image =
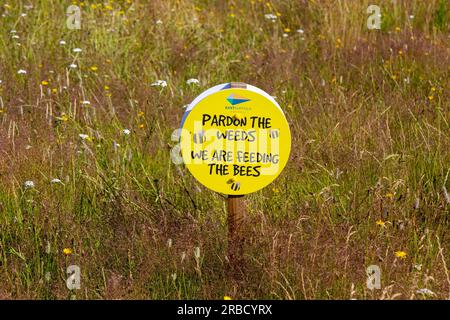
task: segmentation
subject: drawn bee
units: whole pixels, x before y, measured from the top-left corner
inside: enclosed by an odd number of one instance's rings
[[[242,115],[239,113],[235,113],[233,116],[233,118],[237,120],[241,120],[242,119]]]
[[[193,137],[194,143],[199,144],[201,144],[206,141],[206,138],[204,130],[203,130],[194,134]]]
[[[227,185],[228,184],[232,185],[230,186],[233,191],[237,191],[240,190],[241,183],[236,181],[234,178],[232,178],[227,181]]]
[[[271,129],[269,132],[269,137],[273,139],[277,139],[279,136],[279,130],[277,129]]]

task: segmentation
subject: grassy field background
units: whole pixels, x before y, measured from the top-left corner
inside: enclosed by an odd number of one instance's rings
[[[449,138],[450,38],[448,1],[289,1],[148,0],[112,1],[0,0],[0,299],[222,299],[226,295],[236,299],[450,299],[450,142]],[[208,87],[230,81],[242,81],[259,87],[276,97],[286,114],[293,135],[291,158],[281,176],[270,186],[245,198],[248,210],[245,228],[245,263],[240,280],[228,277],[226,208],[224,197],[200,186],[183,166],[172,165],[169,152],[176,143],[170,136],[179,125],[186,104]],[[81,289],[70,291],[66,286],[66,268],[74,263],[81,269]],[[366,25],[368,4],[378,4],[381,9],[381,30],[369,30]],[[381,290],[371,290],[366,287],[366,267],[377,264],[381,270]],[[73,3],[81,8],[81,30],[66,28],[66,8]],[[151,86],[160,79],[168,86]],[[199,83],[187,84],[189,78],[199,79]]]

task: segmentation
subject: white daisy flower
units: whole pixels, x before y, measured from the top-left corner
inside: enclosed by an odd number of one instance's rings
[[[77,65],[73,63],[68,66],[73,69],[77,68]]]
[[[157,80],[157,81],[151,84],[151,86],[156,86],[165,87],[167,86],[167,82],[163,80]]]
[[[159,25],[163,23],[162,20],[158,19],[155,23]]]
[[[188,84],[199,84],[199,80],[194,78],[190,78],[192,79],[189,79],[185,82]]]
[[[277,16],[271,13],[267,14],[264,15],[264,16],[267,20],[271,20],[272,22],[276,22],[275,21],[277,18]]]
[[[18,39],[21,38],[17,35],[15,34],[11,37],[14,39]]]
[[[427,288],[423,288],[418,290],[417,289],[416,293],[421,294],[432,296],[436,295],[435,294],[434,292]]]
[[[297,29],[296,32],[302,34],[304,34],[304,30],[302,29]]]
[[[20,74],[27,74],[27,71],[22,69],[20,69],[20,71],[19,69],[17,73]]]
[[[27,181],[25,181],[24,184],[25,189],[30,189],[35,187],[35,185],[33,181],[29,180]]]
[[[130,135],[131,131],[128,129],[123,129],[122,133],[123,131],[123,134],[128,135]]]
[[[90,101],[87,100],[80,102],[84,105],[89,105],[92,103]]]
[[[60,40],[59,43],[61,45],[65,45],[66,43],[66,41],[64,40]]]
[[[78,53],[82,52],[82,49],[80,48],[74,48],[73,51],[74,53]]]
[[[59,179],[55,178],[51,180],[50,183],[53,184],[57,183],[61,183],[63,182]]]
[[[83,140],[87,139],[88,138],[90,137],[86,134],[79,134],[79,137]]]

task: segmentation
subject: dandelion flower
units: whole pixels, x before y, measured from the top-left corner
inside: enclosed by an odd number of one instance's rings
[[[70,119],[69,116],[65,115],[67,114],[63,114],[59,117],[56,117],[57,120],[61,121],[66,122]]]
[[[402,259],[406,259],[407,253],[403,251],[396,251],[395,254],[396,257]]]
[[[381,227],[386,227],[386,225],[384,221],[380,219],[376,221],[376,225],[380,226]]]
[[[229,296],[225,295],[223,299],[226,300],[231,300],[233,299]]]
[[[65,255],[67,256],[72,254],[73,253],[72,249],[68,248],[64,248],[63,251],[64,255]]]
[[[42,82],[41,80],[41,85],[46,86],[50,83],[49,82],[45,80],[43,80]]]
[[[30,189],[35,187],[35,185],[33,181],[29,180],[27,181],[25,181],[24,184],[25,189]]]
[[[96,72],[98,69],[98,67],[96,66],[91,66],[90,69],[91,71]]]
[[[291,31],[291,29],[289,28],[284,28],[284,32],[286,33],[290,33]]]

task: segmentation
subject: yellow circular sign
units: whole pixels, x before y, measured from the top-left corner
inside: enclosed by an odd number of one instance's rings
[[[184,162],[188,169],[198,181],[208,188],[221,193],[233,195],[241,195],[251,193],[261,189],[268,185],[278,176],[285,166],[289,158],[291,143],[291,137],[289,127],[283,112],[275,100],[265,92],[253,86],[242,84],[237,87],[229,85],[216,86],[198,97],[189,107],[183,118],[181,129],[181,152]]]

